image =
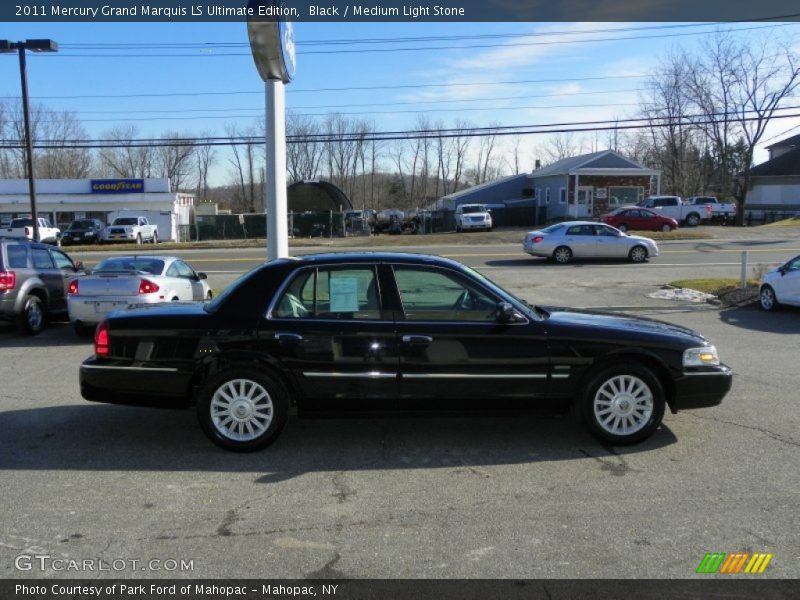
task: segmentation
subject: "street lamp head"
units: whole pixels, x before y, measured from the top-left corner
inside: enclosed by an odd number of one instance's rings
[[[58,52],[58,44],[54,40],[48,39],[28,39],[24,44],[26,49],[35,52]]]

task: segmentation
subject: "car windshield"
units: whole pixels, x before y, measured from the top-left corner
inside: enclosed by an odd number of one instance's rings
[[[467,205],[462,207],[462,213],[479,213],[486,212],[486,207],[482,205]]]
[[[91,220],[77,220],[72,222],[69,228],[72,229],[86,229],[93,228],[94,224]]]
[[[137,218],[118,218],[114,220],[113,224],[116,225],[137,225],[138,221]]]
[[[93,273],[104,272],[117,272],[121,271],[128,272],[142,272],[154,275],[159,275],[163,273],[165,263],[163,260],[147,257],[116,257],[103,260],[94,270]]]
[[[468,266],[464,265],[464,270],[475,278],[479,280],[486,286],[490,288],[495,294],[512,303],[533,309],[537,319],[547,315],[546,313],[525,300],[513,294],[501,287],[485,276],[476,270]]]

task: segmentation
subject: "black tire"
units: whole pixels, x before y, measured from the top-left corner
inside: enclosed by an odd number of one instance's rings
[[[264,373],[253,368],[243,367],[224,370],[208,379],[201,388],[197,405],[197,414],[202,429],[212,442],[225,449],[240,452],[250,452],[260,450],[274,441],[283,429],[287,420],[289,405],[288,393],[280,383]],[[212,401],[219,390],[227,387],[227,396],[233,396],[235,406],[230,408],[229,417],[221,410],[220,405],[215,405],[212,416]],[[248,393],[258,399],[257,404],[262,415],[270,415],[257,417],[247,416],[247,412],[254,410],[252,401],[247,398]],[[272,407],[267,411],[266,406],[258,396],[262,389],[266,394],[266,402]],[[238,423],[251,423],[250,430],[245,429],[245,424],[240,427]],[[257,426],[265,427],[262,432],[257,433]],[[238,432],[244,439],[234,439]],[[234,418],[233,413],[242,415]],[[244,387],[237,387],[243,381]],[[231,394],[231,384],[234,390]]]
[[[23,304],[23,309],[18,318],[17,324],[20,330],[27,335],[37,335],[44,329],[46,322],[46,313],[44,305],[41,299],[38,296],[32,295],[27,297]]]
[[[158,243],[158,236],[157,232],[153,232],[153,235],[151,241],[154,245]]]
[[[213,295],[212,291],[210,291],[207,293],[206,300],[208,300],[209,301],[213,299]]]
[[[456,233],[461,233],[462,231],[462,230],[461,226],[457,224],[456,227]]]
[[[138,245],[142,245],[143,241],[142,238],[141,233],[138,233],[136,239],[136,244]]]
[[[660,425],[665,411],[665,393],[660,381],[650,369],[634,362],[623,364],[610,365],[600,370],[592,377],[584,388],[582,396],[578,400],[578,411],[582,421],[590,433],[601,440],[616,445],[628,445],[638,443],[650,437]],[[623,390],[612,397],[607,396],[614,388]]]
[[[621,224],[616,228],[620,231],[624,233],[628,231],[628,226],[625,224]]]
[[[672,230],[672,226],[666,223],[661,226],[660,231],[665,233],[673,231]]]
[[[690,227],[697,227],[700,223],[701,220],[699,215],[696,213],[692,213],[687,216],[686,220],[686,224]]]
[[[762,309],[766,311],[773,311],[777,309],[779,305],[773,288],[767,284],[761,287],[759,294],[759,303]]]
[[[647,250],[644,246],[638,245],[632,248],[629,252],[629,260],[634,263],[641,263],[646,262],[648,258],[648,254]]]
[[[552,258],[556,263],[561,264],[567,264],[572,258],[573,254],[570,248],[566,246],[559,246],[554,250]]]

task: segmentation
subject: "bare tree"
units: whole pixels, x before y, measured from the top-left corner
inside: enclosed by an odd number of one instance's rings
[[[234,209],[243,212],[252,212],[263,211],[264,207],[263,202],[263,169],[257,167],[257,153],[256,142],[252,140],[258,137],[258,131],[255,126],[241,130],[234,124],[228,123],[225,128],[228,138],[232,141],[240,142],[245,139],[245,143],[236,143],[231,146],[231,155],[228,160],[233,168],[232,174],[234,178],[237,190],[236,196],[233,200]]]
[[[458,133],[453,138],[455,163],[452,189],[452,193],[458,190],[459,184],[464,173],[467,154],[470,145],[471,139],[465,132],[471,127],[466,121],[460,120],[455,123],[455,129]]]
[[[800,58],[788,44],[775,55],[773,46],[765,42],[757,45],[753,44],[742,49],[741,59],[736,70],[736,79],[733,93],[738,123],[745,141],[745,166],[742,191],[737,200],[737,225],[744,225],[744,203],[750,183],[750,169],[755,148],[761,139],[770,120],[785,98],[792,95],[800,83]]]
[[[322,130],[318,122],[311,117],[290,112],[287,117],[287,136],[292,136],[296,139],[291,143],[287,145],[287,169],[290,183],[307,180],[313,180],[318,178],[320,165],[324,155],[325,147],[324,143],[319,140]]]
[[[148,178],[152,176],[155,155],[153,146],[134,142],[138,135],[138,130],[134,125],[113,128],[102,135],[103,139],[114,142],[115,147],[102,147],[98,153],[99,162],[105,173],[111,176],[137,178]]]
[[[209,191],[208,177],[211,167],[216,161],[217,154],[216,147],[211,144],[211,133],[207,132],[201,133],[202,139],[197,141],[195,156],[195,162],[197,171],[196,182],[196,194],[201,202],[207,200]]]
[[[158,147],[157,158],[158,165],[157,172],[160,176],[168,178],[171,190],[180,191],[185,187],[187,178],[191,171],[192,160],[195,150],[195,144],[191,134],[181,134],[177,132],[165,132],[161,137],[163,144]]]
[[[578,143],[573,133],[566,132],[564,133],[555,134],[550,137],[549,143],[544,149],[548,163],[553,163],[568,157],[578,155],[582,150],[582,144]]]

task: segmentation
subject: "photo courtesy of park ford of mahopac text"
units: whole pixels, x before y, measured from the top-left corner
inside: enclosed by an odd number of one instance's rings
[[[800,6],[788,0],[387,0],[8,0],[0,9],[0,600],[270,600],[800,599],[800,412],[797,407],[797,350],[800,339]]]

